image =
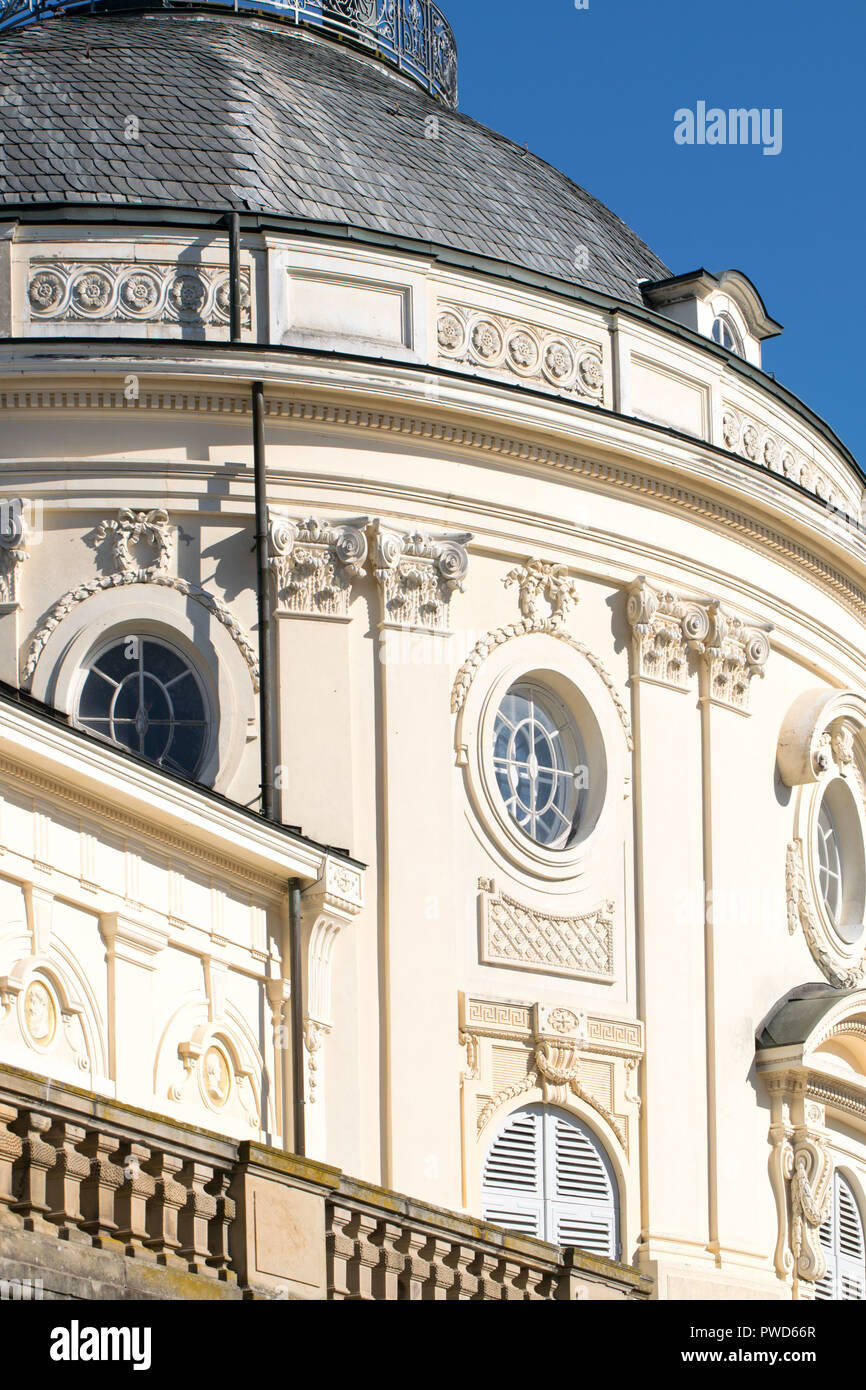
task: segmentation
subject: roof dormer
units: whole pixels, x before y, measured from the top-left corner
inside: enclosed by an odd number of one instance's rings
[[[782,325],[771,319],[755,286],[743,273],[730,269],[717,275],[702,269],[693,272],[657,281],[644,281],[641,286],[646,304],[665,316],[694,330],[757,367],[761,366],[762,341],[782,333]]]

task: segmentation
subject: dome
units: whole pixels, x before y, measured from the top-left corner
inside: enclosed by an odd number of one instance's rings
[[[51,17],[0,33],[0,90],[5,108],[0,202],[6,209],[57,204],[238,211],[316,228],[334,227],[492,262],[583,286],[625,302],[642,303],[638,281],[663,279],[670,271],[618,217],[552,166],[449,106],[448,102],[375,58],[310,30],[251,15],[231,16],[212,11],[190,13],[146,13]],[[131,116],[137,119],[138,138],[127,138]]]

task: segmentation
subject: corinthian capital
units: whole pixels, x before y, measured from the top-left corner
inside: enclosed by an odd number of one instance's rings
[[[372,526],[374,570],[381,594],[383,624],[442,632],[449,624],[451,599],[455,591],[463,591],[469,563],[466,546],[472,539],[471,532],[449,535],[428,533],[420,530],[405,532],[394,530],[377,521]]]
[[[270,565],[275,581],[278,608],[287,613],[336,618],[347,618],[353,582],[362,576],[368,552],[365,530],[369,520],[365,517],[336,522],[325,521],[316,518],[292,519],[284,509],[268,508],[268,534]]]

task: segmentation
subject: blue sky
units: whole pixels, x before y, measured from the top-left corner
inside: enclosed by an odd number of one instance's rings
[[[589,0],[589,9],[577,11],[571,0],[438,0],[456,33],[460,50],[460,109],[496,128],[563,170],[627,221],[674,271],[741,269],[755,282],[771,315],[786,326],[782,337],[765,344],[764,367],[824,418],[866,468],[866,389],[862,335],[866,304],[863,270],[866,212],[863,145],[866,132],[866,2],[858,0]],[[782,108],[782,153],[765,157],[760,147],[675,145],[674,111],[700,102],[719,107]]]

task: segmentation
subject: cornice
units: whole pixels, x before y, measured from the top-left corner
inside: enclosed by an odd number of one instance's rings
[[[163,779],[146,767],[120,757],[110,746],[77,735],[48,721],[36,720],[27,711],[5,704],[0,707],[0,769],[56,799],[82,807],[103,822],[111,821],[147,838],[195,856],[229,872],[273,887],[274,881],[296,876],[315,882],[321,877],[328,852],[286,834],[282,829],[247,817],[229,805],[215,804],[195,788]],[[220,843],[227,852],[222,855],[207,847]],[[142,806],[141,816],[126,807]],[[263,877],[254,879],[256,864]]]
[[[440,415],[421,414],[416,397],[407,395],[405,411],[390,403],[382,408],[286,395],[286,364],[266,399],[266,419],[274,424],[340,428],[409,438],[419,442],[503,459],[543,471],[552,470],[593,485],[627,493],[702,518],[738,535],[747,543],[825,585],[859,617],[866,617],[866,590],[810,548],[745,509],[750,502],[777,516],[793,497],[815,514],[796,519],[801,527],[826,523],[827,510],[799,486],[711,445],[631,417],[616,415],[597,406],[575,407],[546,396],[535,403],[537,416],[491,429],[441,418],[442,412],[457,408],[458,396],[437,403]],[[52,410],[185,412],[249,419],[250,398],[233,387],[223,390],[203,381],[201,389],[186,386],[151,389],[143,382],[136,402],[124,398],[122,375],[118,369],[118,386],[7,386],[0,389],[0,410]],[[582,441],[603,451],[636,454],[641,443],[645,458],[622,461],[589,457],[545,443],[531,443],[517,432],[528,427],[548,438],[568,428],[574,436],[574,410],[582,410],[587,429],[606,428],[608,436]],[[352,391],[396,389],[394,370],[387,364],[365,363],[366,384],[350,375]],[[478,417],[503,395],[503,387],[474,379],[459,384],[473,396],[472,413]],[[305,389],[327,393],[339,383],[335,360],[326,376],[297,383]],[[866,540],[852,528],[851,548],[846,553],[853,567],[862,568],[866,559]],[[181,366],[204,377],[213,373],[214,362],[196,364],[160,361],[162,371]],[[747,494],[739,506],[710,496],[710,489],[731,492],[737,487]],[[139,362],[127,347],[125,365],[152,372],[153,362]],[[701,476],[681,479],[688,465],[696,466],[696,450],[706,459],[696,470]],[[261,363],[248,374],[262,376]],[[760,498],[753,493],[757,484],[764,490]],[[101,371],[111,359],[100,358]],[[672,461],[675,454],[685,458],[682,463]],[[67,352],[65,369],[72,364]]]

